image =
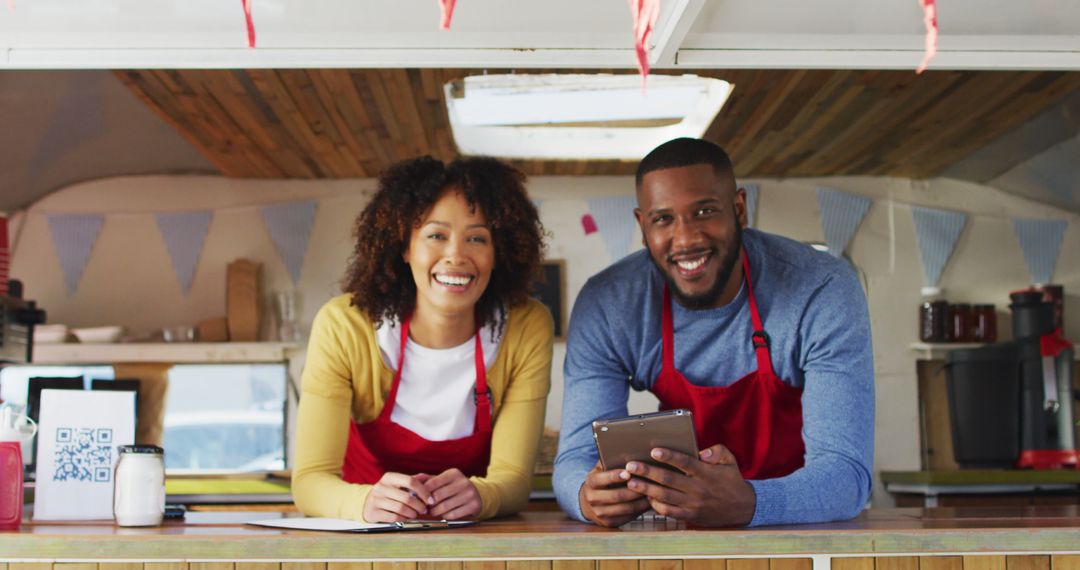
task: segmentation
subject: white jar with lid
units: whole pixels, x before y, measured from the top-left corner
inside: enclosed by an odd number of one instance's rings
[[[163,449],[153,445],[125,445],[119,447],[119,457],[114,473],[114,517],[118,526],[156,526],[161,524],[164,515],[165,501],[165,479],[163,455]]]

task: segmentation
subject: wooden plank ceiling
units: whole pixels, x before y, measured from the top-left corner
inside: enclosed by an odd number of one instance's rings
[[[930,178],[1080,88],[1080,72],[931,71],[919,76],[909,71],[785,70],[679,71],[728,80],[735,85],[733,94],[705,136],[729,150],[741,178],[846,175],[877,175]],[[125,71],[115,72],[130,90],[174,127],[227,176],[266,178],[331,178],[372,176],[391,163],[426,153],[446,160],[456,156],[443,101],[443,84],[479,70],[418,69],[334,70],[223,70]],[[520,161],[515,163],[530,175],[600,175],[633,173],[635,161]]]

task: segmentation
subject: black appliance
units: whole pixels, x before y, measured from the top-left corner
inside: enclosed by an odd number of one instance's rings
[[[45,323],[45,310],[38,309],[35,302],[22,299],[22,283],[14,279],[8,282],[8,295],[0,295],[0,363],[27,363],[32,361],[32,342],[34,325]]]
[[[1039,291],[1018,291],[1011,294],[1014,340],[973,349],[954,350],[947,356],[946,371],[955,459],[962,467],[1008,467],[1050,469],[1078,465],[1077,427],[1074,421],[1072,388],[1074,348],[1055,325],[1054,306]]]

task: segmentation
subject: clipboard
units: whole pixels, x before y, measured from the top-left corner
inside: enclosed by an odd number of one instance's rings
[[[313,517],[292,517],[279,519],[264,519],[249,521],[244,524],[293,530],[323,531],[357,533],[374,533],[449,529],[472,525],[478,521],[415,520],[391,523],[366,523],[344,519]]]

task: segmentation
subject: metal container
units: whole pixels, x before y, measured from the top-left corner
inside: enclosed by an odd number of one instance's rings
[[[156,526],[161,524],[165,508],[165,477],[163,449],[153,445],[127,445],[119,447],[119,457],[115,471],[113,504],[116,523],[120,526]]]

